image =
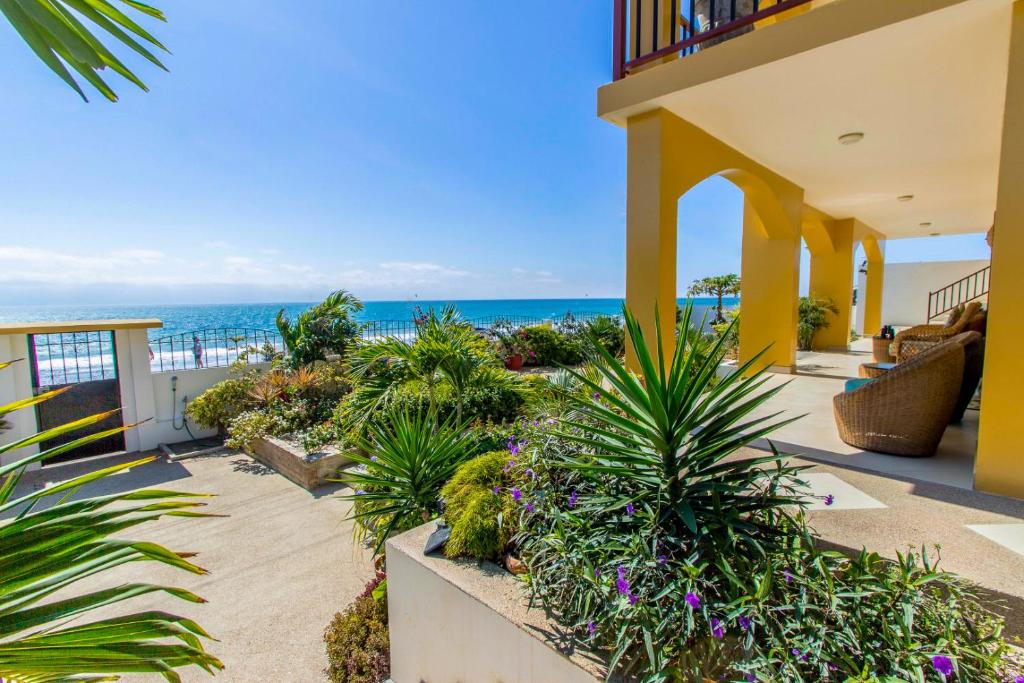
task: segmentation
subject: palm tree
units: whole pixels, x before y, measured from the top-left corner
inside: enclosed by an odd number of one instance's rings
[[[740,278],[736,273],[702,278],[693,282],[688,291],[688,296],[708,295],[717,297],[716,314],[712,324],[720,324],[725,322],[723,311],[723,296],[735,296],[740,293]]]
[[[189,619],[159,610],[80,622],[92,612],[136,597],[160,593],[195,604],[205,600],[184,589],[145,583],[129,583],[77,595],[72,592],[81,581],[93,582],[115,567],[136,562],[154,562],[199,575],[207,572],[190,561],[191,554],[174,552],[154,543],[126,539],[122,532],[165,516],[199,517],[197,495],[165,490],[139,490],[78,499],[74,494],[85,485],[152,461],[152,457],[109,467],[16,497],[15,490],[27,466],[130,428],[116,427],[78,438],[0,467],[0,549],[0,681],[18,682],[93,681],[117,680],[120,673],[154,673],[170,681],[179,680],[175,670],[194,664],[212,674],[224,667],[218,659],[204,650],[201,640],[210,637],[199,625]],[[45,442],[56,437],[100,422],[114,411],[94,415],[0,446],[0,455]],[[69,390],[64,388],[0,406],[0,416],[41,403]],[[0,362],[0,370],[12,364]]]
[[[118,8],[122,6],[161,21],[167,21],[160,10],[135,0],[0,0],[0,11],[42,62],[87,101],[86,94],[67,67],[73,69],[111,102],[117,101],[117,95],[98,74],[108,68],[147,92],[147,86],[109,50],[93,31],[97,28],[111,38],[140,55],[161,69],[168,70],[145,44],[166,52],[167,47]],[[93,24],[92,31],[83,21]]]
[[[345,290],[337,290],[329,295],[323,302],[298,314],[294,322],[285,316],[285,309],[281,308],[276,317],[276,324],[286,349],[288,362],[291,367],[296,368],[321,360],[325,360],[328,353],[344,354],[354,343],[359,334],[360,327],[353,317],[364,308],[360,300]]]

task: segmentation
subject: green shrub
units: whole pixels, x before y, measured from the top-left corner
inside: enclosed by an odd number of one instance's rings
[[[682,335],[680,347],[671,360],[647,347],[637,322],[627,315],[627,335],[645,375],[642,381],[608,356],[598,366],[603,383],[578,374],[574,378],[598,397],[572,393],[576,411],[554,434],[525,434],[526,448],[516,458],[533,467],[538,478],[522,479],[520,530],[513,540],[529,569],[530,593],[591,647],[606,653],[611,673],[626,671],[645,682],[721,680],[740,681],[997,681],[1005,649],[1001,620],[982,606],[968,582],[940,570],[924,553],[901,555],[892,563],[866,551],[855,558],[821,550],[800,509],[807,503],[799,487],[800,471],[776,451],[754,458],[735,458],[737,451],[786,422],[748,417],[779,389],[763,390],[763,372],[745,376],[750,364],[715,384],[711,380],[724,352],[696,352],[702,335]],[[931,659],[948,656],[955,671],[948,679],[939,678]],[[683,321],[687,326],[693,309],[687,306]]]
[[[243,412],[229,422],[227,429],[228,437],[225,441],[226,447],[242,450],[249,450],[257,439],[268,436],[278,436],[286,434],[290,431],[288,422],[281,414],[264,409],[254,409]]]
[[[186,416],[205,428],[224,430],[230,421],[244,411],[256,406],[258,401],[250,394],[263,373],[254,369],[246,369],[243,364],[234,364],[231,369],[232,376],[214,385],[193,399],[186,408]]]
[[[381,683],[390,677],[390,657],[387,600],[385,592],[382,596],[379,587],[383,581],[381,576],[367,584],[363,593],[345,611],[335,615],[324,634],[329,666],[324,672],[332,683]]]
[[[445,505],[444,517],[451,528],[451,535],[445,547],[447,557],[469,557],[477,559],[498,559],[516,530],[517,509],[510,496],[501,493],[511,485],[510,451],[506,450],[489,452],[464,463],[442,490],[441,495]]]
[[[614,357],[622,357],[625,351],[625,330],[620,319],[610,316],[598,316],[585,325],[589,332],[598,342],[605,349]],[[594,355],[591,350],[587,355]]]
[[[832,300],[826,299],[819,299],[812,296],[800,297],[799,306],[798,337],[798,349],[810,351],[814,335],[820,330],[829,327],[829,314],[838,315],[838,308]]]
[[[533,365],[549,366],[557,364],[574,365],[581,363],[584,357],[582,340],[576,336],[563,334],[552,327],[546,326],[534,326],[521,329],[524,346],[527,350],[525,359],[528,364]]]
[[[290,367],[295,368],[326,360],[328,354],[344,355],[356,342],[359,337],[360,326],[354,319],[355,314],[363,309],[363,302],[344,290],[339,290],[332,293],[322,302],[300,313],[292,323],[284,314],[286,309],[279,310],[276,319],[276,324],[286,349],[285,360]]]

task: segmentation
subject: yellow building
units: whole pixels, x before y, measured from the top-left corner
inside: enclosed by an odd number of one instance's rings
[[[652,335],[655,303],[662,312],[675,308],[677,251],[678,199],[702,180],[717,174],[730,180],[744,192],[740,359],[772,345],[763,362],[784,373],[795,367],[800,248],[803,241],[811,253],[810,292],[839,303],[839,315],[814,344],[824,348],[845,348],[851,319],[854,255],[860,244],[867,259],[867,288],[860,295],[866,332],[880,328],[885,245],[888,240],[995,230],[981,415],[974,475],[977,489],[1024,498],[1024,359],[1024,263],[1024,0],[732,0],[615,0],[613,81],[598,90],[598,115],[627,130],[627,303]]]

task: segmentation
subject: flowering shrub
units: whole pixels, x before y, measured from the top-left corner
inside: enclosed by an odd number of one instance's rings
[[[924,552],[902,555],[892,563],[866,551],[853,558],[819,549],[804,520],[798,486],[800,468],[788,466],[779,452],[746,459],[733,457],[738,449],[780,426],[771,418],[746,417],[777,390],[760,391],[764,378],[738,373],[712,383],[724,350],[723,335],[712,349],[693,354],[687,334],[671,360],[649,352],[636,321],[627,315],[627,335],[645,374],[643,383],[607,353],[599,365],[602,381],[576,377],[593,392],[585,398],[575,394],[575,408],[555,429],[534,429],[518,459],[532,476],[521,475],[512,495],[522,508],[521,529],[514,540],[530,570],[529,583],[533,596],[591,647],[607,652],[609,670],[645,681],[997,681],[1004,646],[1000,620],[980,605],[967,581],[940,571]]]

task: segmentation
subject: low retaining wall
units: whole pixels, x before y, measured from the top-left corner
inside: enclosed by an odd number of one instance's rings
[[[316,453],[308,454],[299,446],[285,439],[273,437],[265,437],[256,440],[251,449],[254,458],[273,469],[295,483],[309,490],[322,484],[337,471],[339,467],[352,462],[348,456],[331,445]]]
[[[468,683],[597,683],[605,680],[605,666],[594,654],[570,649],[571,640],[558,625],[548,620],[542,610],[529,608],[521,582],[500,567],[488,562],[449,560],[440,555],[423,556],[423,546],[437,524],[433,521],[387,541],[388,599],[392,682],[397,683],[447,683],[457,681]]]

